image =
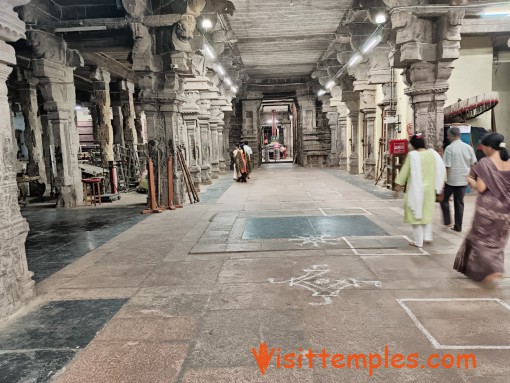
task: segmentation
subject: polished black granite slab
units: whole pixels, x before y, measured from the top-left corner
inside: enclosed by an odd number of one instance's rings
[[[49,303],[22,317],[0,332],[0,382],[5,383],[38,382],[48,382],[52,376],[67,364],[75,356],[76,352],[87,346],[97,333],[119,310],[126,303],[126,299],[59,301]]]
[[[71,263],[75,260],[102,245],[147,217],[141,214],[143,206],[137,205],[131,205],[112,208],[93,208],[63,209],[45,208],[23,209],[22,214],[28,221],[30,228],[26,243],[26,251],[29,270],[34,272],[34,279],[36,283],[50,276]]]
[[[247,240],[287,238],[324,236],[329,237],[368,236],[381,236],[388,235],[387,232],[364,216],[311,216],[309,217],[298,216],[294,217],[278,217],[248,218],[245,227],[242,238]]]

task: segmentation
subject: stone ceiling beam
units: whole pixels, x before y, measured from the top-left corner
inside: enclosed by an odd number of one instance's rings
[[[112,58],[105,55],[101,53],[82,53],[83,58],[87,64],[91,64],[102,68],[106,70],[114,76],[125,80],[134,81],[134,74],[132,70]]]

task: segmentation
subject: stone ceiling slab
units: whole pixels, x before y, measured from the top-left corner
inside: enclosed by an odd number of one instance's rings
[[[290,5],[290,0],[266,0],[262,1],[248,0],[232,0],[236,7],[236,12],[233,17],[229,17],[230,25],[238,40],[238,47],[248,75],[252,78],[289,76],[290,77],[310,75],[316,63],[329,45],[340,22],[351,5],[353,0],[293,0],[293,6]]]

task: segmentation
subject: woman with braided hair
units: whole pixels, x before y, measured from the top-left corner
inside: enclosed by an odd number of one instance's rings
[[[509,156],[503,136],[497,133],[491,133],[484,136],[481,142],[482,148],[486,157],[481,159],[478,164],[474,165],[468,179],[470,186],[479,191],[472,228],[458,252],[454,264],[454,269],[462,273],[477,282],[481,282],[487,287],[494,287],[504,271],[504,252],[510,229],[510,165]]]

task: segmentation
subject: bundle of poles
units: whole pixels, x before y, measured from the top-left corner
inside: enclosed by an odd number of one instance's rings
[[[161,201],[162,179],[160,169],[160,152],[158,151],[156,156],[157,158],[157,175],[154,166],[154,161],[149,155],[147,159],[148,181],[149,194],[148,203],[148,207],[142,212],[145,214],[160,213],[166,210],[176,210],[176,208],[182,208],[182,205],[175,205],[173,202],[174,193],[173,186],[173,156],[169,156],[167,159],[167,177],[168,195],[167,206]],[[197,190],[194,185],[181,148],[178,148],[177,159],[182,170],[186,188],[190,201],[192,204],[200,201]]]
[[[191,205],[200,201],[199,196],[192,179],[189,169],[185,160],[182,147],[178,149],[178,160],[183,173],[183,177],[187,192]]]

